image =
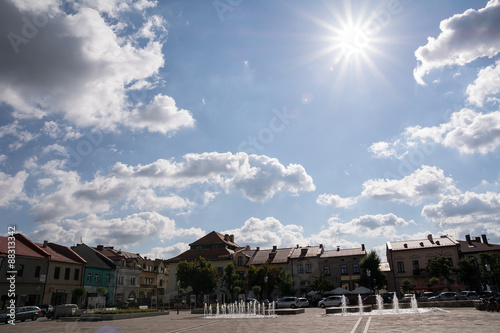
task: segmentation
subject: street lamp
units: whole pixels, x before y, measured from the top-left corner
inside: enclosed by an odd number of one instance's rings
[[[268,276],[266,275],[264,279],[265,280],[266,290],[266,299],[268,299]]]

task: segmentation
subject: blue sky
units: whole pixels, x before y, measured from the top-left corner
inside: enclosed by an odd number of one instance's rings
[[[246,0],[184,1],[88,1],[72,2],[50,1],[8,1],[0,3],[0,190],[0,210],[4,226],[12,225],[36,241],[45,240],[70,245],[83,241],[89,245],[104,244],[167,259],[188,248],[188,244],[212,230],[234,234],[237,244],[263,247],[324,244],[328,249],[366,246],[385,256],[385,242],[448,234],[458,239],[487,233],[490,242],[500,243],[499,149],[500,141],[500,1],[250,1]]]

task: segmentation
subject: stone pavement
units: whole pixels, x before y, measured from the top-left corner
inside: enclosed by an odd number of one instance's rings
[[[325,310],[317,308],[307,308],[304,314],[281,316],[273,318],[249,319],[251,318],[227,319],[204,318],[200,315],[193,315],[188,312],[181,311],[178,316],[174,310],[168,316],[163,316],[96,322],[72,322],[50,321],[43,317],[36,321],[16,322],[16,326],[0,324],[0,332],[79,333],[91,333],[160,332],[179,333],[183,332],[194,333],[244,333],[249,332],[264,333],[321,332],[360,333],[382,332],[387,333],[398,332],[416,332],[420,333],[433,332],[495,333],[500,332],[500,312],[495,313],[475,310],[474,308],[449,308],[444,310],[429,313],[389,315],[350,315],[346,316],[334,315],[325,315]]]

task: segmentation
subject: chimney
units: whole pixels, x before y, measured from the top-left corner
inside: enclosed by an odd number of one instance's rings
[[[488,242],[486,234],[482,234],[484,235],[481,235],[483,242],[483,243],[488,245]]]
[[[428,237],[428,240],[432,243],[430,244],[434,244],[434,242],[432,234],[428,234],[427,239]]]
[[[272,251],[272,252],[276,252],[277,251],[277,247],[278,246],[274,245]]]
[[[335,251],[340,251],[340,246],[337,246],[337,250]]]
[[[362,251],[365,251],[365,244],[360,245],[362,246]]]
[[[47,248],[48,244],[48,241],[46,240],[44,240],[43,244],[43,248]]]
[[[320,244],[319,247],[322,248],[323,248],[323,244]]]
[[[256,251],[259,251],[260,249],[260,247],[256,247]]]
[[[229,241],[233,243],[234,243],[234,234],[231,234],[229,237]]]
[[[103,245],[97,245],[97,250],[99,251],[103,251],[104,247]]]
[[[224,235],[224,240],[227,241],[229,240],[229,235],[227,234]]]
[[[297,244],[296,246],[297,250],[299,248],[299,244]]]
[[[465,235],[466,240],[468,244],[471,244],[471,239],[470,234],[466,234],[468,235]]]

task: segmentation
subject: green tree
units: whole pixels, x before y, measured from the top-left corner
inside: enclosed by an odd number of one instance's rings
[[[500,275],[500,253],[496,252],[484,252],[479,254],[482,270],[482,275],[485,280],[495,291],[499,290],[498,278]]]
[[[108,292],[107,288],[103,286],[98,286],[100,287],[97,287],[96,291],[98,295],[102,296],[106,296]]]
[[[444,278],[447,282],[451,282],[450,276],[450,272],[452,271],[453,266],[450,260],[443,256],[439,255],[432,258],[427,261],[426,271],[429,276],[440,278]]]
[[[281,296],[291,295],[294,293],[293,282],[293,278],[291,274],[289,273],[284,269],[282,269],[278,274],[277,289],[278,289]]]
[[[385,288],[387,284],[387,276],[380,270],[380,266],[381,260],[375,250],[372,250],[363,257],[360,262],[360,266],[362,270],[360,278],[360,284],[366,287],[372,286],[372,288],[381,289]],[[368,269],[370,272],[370,277],[368,277]]]
[[[261,286],[261,291],[267,290],[268,297],[276,287],[277,280],[277,276],[279,272],[277,267],[266,262],[266,263],[258,267],[251,265],[247,271],[248,281],[248,286]],[[266,276],[267,278],[267,285],[266,282]]]
[[[411,280],[406,278],[402,280],[402,285],[403,291],[404,293],[408,293],[409,292],[409,288],[411,284]]]
[[[76,299],[76,302],[79,307],[81,304],[81,299],[86,293],[86,289],[83,287],[78,287],[73,290],[73,294]]]
[[[253,286],[252,289],[252,290],[257,297],[259,298],[258,294],[259,296],[260,294],[262,289],[261,286],[255,285],[257,286]]]
[[[236,275],[234,264],[230,263],[224,268],[224,274],[222,278],[222,283],[230,293],[232,298],[234,299],[234,288],[242,284],[237,273]]]
[[[472,257],[466,257],[460,259],[456,267],[452,270],[457,273],[458,279],[464,283],[470,290],[481,290],[481,275],[476,258]]]
[[[216,288],[219,277],[217,270],[212,264],[211,262],[200,256],[199,259],[192,261],[180,261],[177,267],[177,280],[180,281],[180,287],[184,289],[190,287],[192,288],[194,294],[197,296],[204,292],[206,294],[211,292]]]
[[[327,279],[326,274],[326,273],[322,271],[318,276],[313,276],[313,281],[310,285],[311,290],[317,291],[321,294],[322,294],[326,291],[328,291],[334,289],[334,283]]]
[[[432,287],[434,285],[439,284],[440,281],[439,278],[435,277],[431,277],[433,278],[430,278],[429,283]]]

